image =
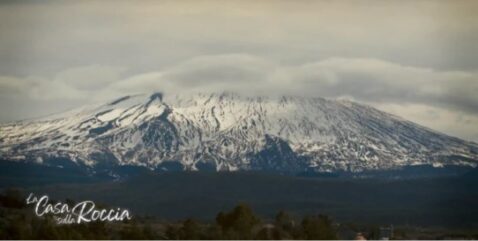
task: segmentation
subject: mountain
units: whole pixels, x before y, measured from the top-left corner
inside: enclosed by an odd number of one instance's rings
[[[256,170],[286,173],[320,172],[388,170],[417,165],[430,165],[437,167],[452,165],[475,167],[478,163],[478,144],[448,136],[370,107],[349,101],[287,96],[273,97],[256,97],[244,96],[233,93],[198,93],[187,95],[166,95],[156,93],[149,95],[131,95],[103,104],[88,106],[40,119],[2,124],[0,128],[0,160],[32,162],[50,165],[74,165],[93,168],[128,165],[146,167],[159,170],[200,170],[217,171]]]

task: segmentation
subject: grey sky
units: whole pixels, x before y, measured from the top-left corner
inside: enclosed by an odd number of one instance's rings
[[[196,90],[216,91],[229,90],[249,93],[251,89],[260,94],[285,94],[348,98],[368,104],[446,133],[478,142],[478,49],[475,45],[478,41],[478,1],[298,1],[115,1],[0,1],[0,121],[9,121],[33,117],[61,111],[75,106],[117,97],[122,94],[159,90],[169,93]]]

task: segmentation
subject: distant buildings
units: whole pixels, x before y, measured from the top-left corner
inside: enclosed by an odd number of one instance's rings
[[[367,240],[364,235],[360,232],[359,231],[356,235],[355,240]]]
[[[390,227],[380,227],[379,232],[379,239],[382,240],[391,240],[389,239],[393,238],[393,225],[388,226]]]

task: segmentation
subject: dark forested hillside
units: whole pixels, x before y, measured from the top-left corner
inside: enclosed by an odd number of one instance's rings
[[[271,218],[280,210],[290,210],[293,214],[302,215],[313,213],[321,213],[334,216],[340,221],[356,221],[380,224],[384,223],[449,226],[473,226],[478,224],[478,209],[476,209],[476,201],[478,197],[477,174],[473,171],[461,176],[396,180],[372,178],[366,179],[336,178],[311,178],[284,176],[249,172],[225,173],[188,172],[146,173],[126,180],[110,181],[103,181],[92,183],[60,184],[29,187],[24,189],[40,194],[44,193],[60,199],[71,198],[77,200],[91,199],[98,202],[127,207],[137,214],[154,216],[165,219],[179,219],[192,217],[204,220],[212,220],[217,211],[231,208],[239,202],[248,202],[260,215]]]

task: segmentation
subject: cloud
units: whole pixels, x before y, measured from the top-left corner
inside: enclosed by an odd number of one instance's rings
[[[111,66],[88,66],[72,68],[60,72],[50,79],[44,77],[32,76],[26,78],[0,77],[0,87],[5,95],[16,93],[25,95],[25,98],[40,99],[87,99],[100,100],[134,92],[148,92],[155,90],[171,93],[181,93],[193,91],[205,91],[209,92],[226,91],[240,92],[246,94],[262,94],[318,96],[334,98],[347,96],[359,101],[374,103],[421,104],[450,109],[456,109],[470,113],[478,114],[478,74],[474,72],[456,71],[442,71],[425,68],[412,67],[377,59],[363,58],[334,58],[298,65],[283,65],[267,59],[248,54],[228,54],[224,55],[210,55],[196,57],[161,70],[123,77],[126,68]]]
[[[108,89],[117,93],[139,92],[162,91],[171,94],[193,92],[216,92],[227,91],[240,92],[244,94],[259,93],[253,91],[264,91],[269,83],[272,72],[279,67],[272,62],[259,57],[247,54],[225,54],[227,55],[202,56],[196,57],[172,66],[163,70],[136,75],[111,84]]]
[[[304,65],[294,69],[290,80],[295,82],[299,87],[296,93],[306,93],[314,95],[333,97],[342,96],[351,96],[358,100],[369,102],[418,103],[462,110],[472,113],[478,113],[478,74],[473,72],[455,71],[440,71],[427,68],[420,68],[408,66],[376,59],[331,58],[326,60]]]
[[[50,78],[43,76],[30,76],[22,78],[11,76],[0,76],[0,94],[4,97],[21,97],[26,99],[39,100],[86,99],[98,93],[115,81],[121,80],[121,75],[126,68],[110,66],[102,66],[94,65],[92,66],[84,66],[67,69],[58,73]]]
[[[87,66],[68,69],[57,74],[51,78],[32,76],[26,78],[0,77],[0,97],[5,98],[13,96],[32,101],[60,101],[67,100],[88,103],[112,99],[125,94],[162,91],[166,94],[181,94],[200,91],[209,92],[231,91],[249,95],[293,95],[300,96],[338,98],[345,97],[375,106],[387,111],[400,115],[426,125],[435,127],[472,138],[478,135],[477,131],[471,132],[474,120],[478,120],[478,88],[477,73],[461,71],[444,71],[408,66],[377,59],[363,58],[334,58],[298,65],[284,65],[271,60],[249,54],[226,54],[201,56],[152,72],[124,76],[127,68],[110,66]]]
[[[109,66],[91,65],[92,66],[87,66],[72,68],[61,72],[56,75],[54,81],[59,82],[65,83],[73,88],[80,90],[92,90],[100,88],[103,88],[113,82],[121,79],[121,75],[126,69],[122,67]]]
[[[50,75],[75,66],[100,65],[126,66],[138,74],[150,71],[198,56],[233,53],[249,53],[285,63],[303,64],[317,60],[324,60],[335,56],[359,58],[376,58],[412,66],[428,67],[436,69],[449,69],[470,70],[478,68],[478,49],[474,47],[478,39],[478,19],[475,15],[478,3],[473,1],[408,1],[404,2],[380,1],[276,1],[272,2],[234,1],[227,2],[206,0],[199,3],[195,1],[149,1],[138,3],[129,1],[73,2],[43,1],[39,3],[0,4],[0,56],[0,74],[5,75]]]
[[[133,90],[138,93],[154,89],[172,93],[181,93],[191,91],[226,91],[241,92],[245,94],[260,94],[320,96],[333,98],[347,96],[359,101],[372,103],[421,104],[450,109],[457,109],[470,113],[478,113],[478,74],[473,72],[455,71],[439,71],[427,68],[420,68],[408,66],[376,59],[354,58],[332,58],[296,66],[278,64],[256,56],[240,54],[231,54],[227,55],[205,56],[195,58],[184,62],[162,71],[138,75],[112,84],[110,88],[122,91]]]

